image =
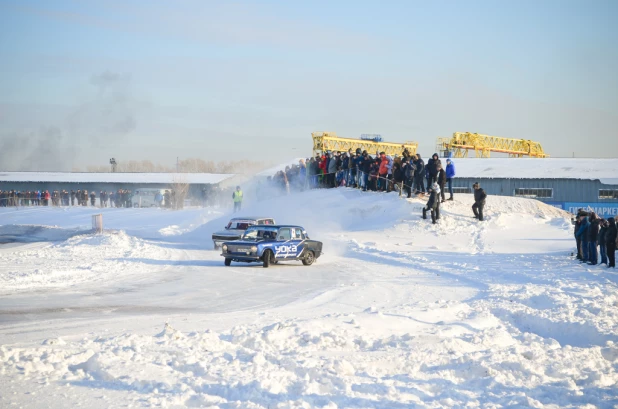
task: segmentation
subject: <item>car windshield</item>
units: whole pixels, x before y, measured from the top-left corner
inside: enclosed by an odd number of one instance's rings
[[[249,227],[255,225],[256,223],[255,221],[241,220],[231,220],[226,227],[226,229],[232,229],[245,230]]]
[[[274,227],[270,227],[263,225],[258,226],[254,226],[247,229],[243,237],[245,239],[274,239],[277,235],[278,229]]]

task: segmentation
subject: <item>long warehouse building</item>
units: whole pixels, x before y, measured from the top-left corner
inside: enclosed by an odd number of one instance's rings
[[[489,195],[515,196],[533,198],[574,213],[580,208],[588,208],[605,217],[618,216],[618,159],[548,158],[543,159],[533,158],[452,158],[457,173],[453,183],[455,192],[464,193],[473,193],[472,184],[478,181]],[[444,168],[447,158],[441,158]]]

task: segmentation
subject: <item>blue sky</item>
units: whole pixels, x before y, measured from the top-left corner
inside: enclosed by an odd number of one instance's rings
[[[350,138],[363,133],[380,133],[389,141],[417,140],[425,157],[433,153],[436,137],[467,131],[540,141],[552,156],[618,156],[618,1],[470,1],[400,2],[324,1],[300,2],[117,1],[95,2],[61,1],[0,1],[0,155],[2,169],[15,168],[68,170],[93,164],[104,165],[111,156],[122,159],[147,159],[171,165],[179,157],[199,157],[210,160],[249,159],[272,161],[311,154],[311,131],[329,130]]]

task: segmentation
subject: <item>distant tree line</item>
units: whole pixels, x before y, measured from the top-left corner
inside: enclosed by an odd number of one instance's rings
[[[248,160],[226,161],[214,162],[196,158],[189,158],[178,161],[178,167],[156,164],[149,160],[129,160],[125,161],[119,160],[116,167],[116,172],[137,172],[152,173],[156,172],[203,173],[229,173],[250,174],[264,169],[272,165],[272,163],[250,161]],[[86,166],[86,172],[111,172],[110,164],[101,166]],[[73,168],[72,172],[81,172],[81,168]]]

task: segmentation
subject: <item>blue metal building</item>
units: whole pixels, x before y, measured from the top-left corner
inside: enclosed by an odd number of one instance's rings
[[[474,158],[456,159],[452,159],[456,169],[456,176],[453,184],[457,193],[472,193],[472,183],[479,182],[488,195],[528,197],[536,199],[571,212],[576,212],[578,208],[589,208],[604,217],[618,217],[618,159],[547,158],[543,159],[513,158]],[[446,158],[441,158],[444,168],[446,165]]]

